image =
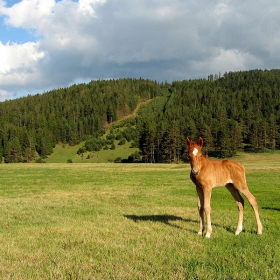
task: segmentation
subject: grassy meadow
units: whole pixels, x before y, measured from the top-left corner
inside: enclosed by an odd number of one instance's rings
[[[137,148],[131,148],[131,142],[126,142],[124,145],[120,146],[118,144],[119,141],[115,140],[116,149],[112,150],[111,149],[105,150],[103,149],[99,151],[93,152],[86,152],[82,154],[78,155],[77,150],[85,144],[82,141],[79,145],[71,146],[67,144],[57,144],[54,149],[54,153],[48,156],[49,157],[43,160],[47,163],[67,163],[69,159],[74,163],[103,163],[114,162],[115,159],[119,157],[123,159],[127,159],[133,152],[140,150]]]
[[[280,154],[243,154],[235,158],[246,166],[247,180],[250,190],[258,200],[263,229],[263,233],[259,237],[253,211],[245,199],[244,230],[238,237],[234,235],[237,224],[237,208],[233,199],[225,188],[214,189],[212,196],[212,213],[213,233],[210,240],[197,235],[198,225],[197,202],[196,191],[189,178],[189,164],[142,164],[82,163],[8,164],[0,164],[1,175],[0,188],[0,243],[0,279],[264,279],[271,280],[280,278],[280,242],[279,238],[280,226]]]

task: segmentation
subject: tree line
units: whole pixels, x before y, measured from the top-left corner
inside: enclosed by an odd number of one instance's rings
[[[37,156],[44,158],[53,152],[53,147],[58,143],[67,143],[71,146],[85,140],[87,150],[95,150],[105,146],[111,149],[113,134],[105,141],[98,140],[107,124],[115,121],[132,112],[140,102],[151,99],[149,103],[141,108],[140,112],[133,122],[133,129],[123,137],[133,142],[133,146],[139,147],[143,162],[177,162],[187,160],[185,141],[186,136],[194,140],[200,136],[204,138],[205,145],[204,150],[207,155],[219,157],[232,157],[240,150],[255,152],[273,151],[280,147],[280,69],[272,70],[256,70],[232,72],[216,75],[209,75],[207,79],[198,79],[160,83],[146,79],[125,79],[92,81],[87,84],[74,85],[67,88],[56,89],[45,93],[6,101],[0,103],[0,153],[6,162],[28,162],[34,160]]]

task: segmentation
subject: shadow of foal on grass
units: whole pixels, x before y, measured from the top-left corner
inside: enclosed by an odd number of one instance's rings
[[[174,224],[170,222],[180,221],[197,224],[197,220],[187,219],[185,219],[181,217],[173,215],[125,215],[123,216],[135,222],[143,221],[144,222],[146,221],[159,222],[172,227],[180,229],[184,229],[191,232],[195,233],[197,231],[183,228],[175,224]],[[232,228],[228,227],[224,228],[229,232],[234,232],[234,230]],[[218,227],[224,227],[224,226],[213,223],[213,226]]]
[[[159,222],[175,228],[183,229],[183,228],[179,226],[172,223],[170,222],[179,221],[190,222],[197,223],[197,221],[189,219],[185,219],[174,215],[125,215],[123,216],[134,221],[135,222],[142,221],[146,221]]]
[[[262,207],[262,209],[266,210],[279,211],[280,211],[280,208],[266,207]]]

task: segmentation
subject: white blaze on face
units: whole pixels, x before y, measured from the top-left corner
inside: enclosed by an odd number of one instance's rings
[[[193,155],[196,156],[198,152],[198,149],[195,148],[193,151]]]

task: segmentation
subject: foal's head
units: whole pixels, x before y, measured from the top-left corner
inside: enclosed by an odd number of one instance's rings
[[[191,171],[194,175],[198,175],[200,171],[202,164],[202,159],[203,155],[201,150],[203,145],[203,138],[202,140],[201,136],[197,142],[192,142],[188,137],[186,140],[186,144],[188,149],[188,153],[190,160],[191,167]]]

